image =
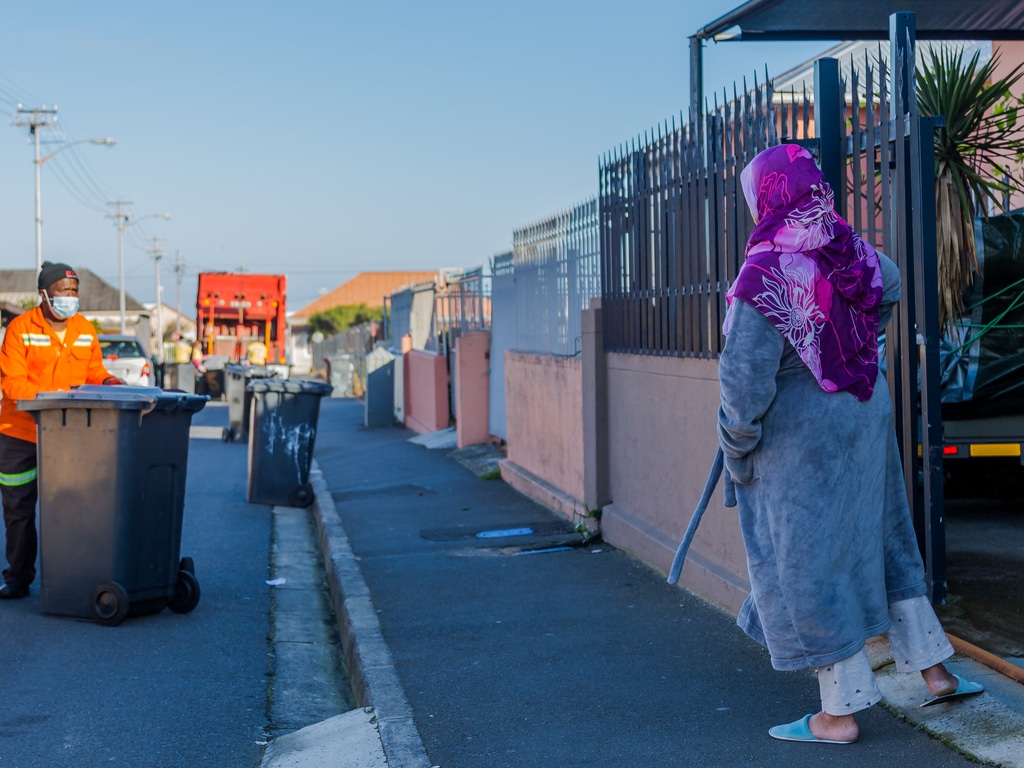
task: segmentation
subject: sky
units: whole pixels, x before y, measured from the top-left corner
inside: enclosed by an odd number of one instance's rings
[[[512,4],[461,0],[290,0],[144,2],[52,0],[44,6],[7,2],[0,13],[0,109],[10,117],[0,134],[0,269],[35,266],[35,185],[30,131],[16,125],[17,108],[57,107],[57,125],[41,129],[41,164],[42,258],[88,268],[118,285],[118,232],[108,202],[131,199],[134,224],[124,232],[125,290],[142,303],[157,299],[157,247],[163,302],[193,316],[198,271],[238,271],[287,274],[289,310],[298,309],[362,271],[473,268],[510,249],[514,231],[596,195],[600,156],[685,110],[689,102],[688,36],[742,2],[718,5],[701,0],[518,0]],[[830,46],[813,43],[710,43],[705,52],[705,91],[731,90],[734,82],[782,73]],[[115,146],[92,145],[88,139],[115,138]]]

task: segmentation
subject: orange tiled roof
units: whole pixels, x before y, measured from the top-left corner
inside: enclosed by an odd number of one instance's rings
[[[363,272],[332,291],[298,310],[294,316],[307,318],[316,313],[325,311],[337,306],[363,304],[371,308],[383,307],[383,298],[397,290],[412,284],[437,280],[437,271],[394,272]]]

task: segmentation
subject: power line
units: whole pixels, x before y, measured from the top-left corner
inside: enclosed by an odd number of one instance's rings
[[[112,191],[102,183],[98,176],[84,155],[79,152],[77,147],[72,147],[67,153],[72,164],[77,167],[76,174],[86,185],[91,188],[101,203],[113,197]],[[64,131],[71,143],[76,143],[76,136],[69,130],[66,117],[63,121]],[[63,154],[58,159],[63,161]]]

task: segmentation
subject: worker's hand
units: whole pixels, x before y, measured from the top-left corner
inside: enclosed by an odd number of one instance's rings
[[[110,376],[103,380],[102,385],[125,385],[125,382],[121,379],[114,376]]]

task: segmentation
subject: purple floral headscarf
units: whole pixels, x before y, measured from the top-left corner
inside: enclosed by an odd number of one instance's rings
[[[726,298],[730,306],[737,297],[760,311],[792,345],[824,391],[832,392],[848,391],[863,402],[871,397],[878,371],[877,337],[882,283],[878,254],[834,211],[833,192],[808,151],[796,145],[788,144],[769,148],[756,156],[741,173],[743,192],[757,223],[746,248],[745,261]],[[728,335],[731,316],[727,316],[723,331]]]

